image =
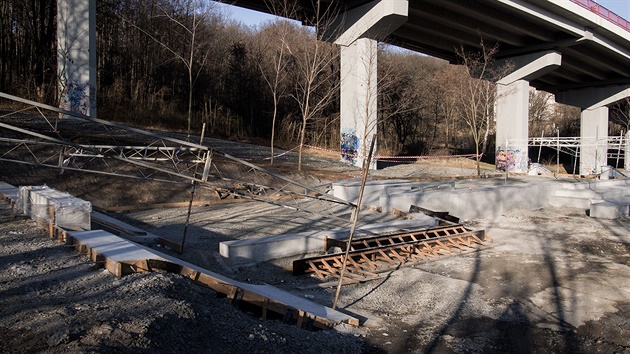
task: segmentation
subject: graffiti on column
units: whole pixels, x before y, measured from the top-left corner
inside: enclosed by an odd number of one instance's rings
[[[581,174],[586,175],[596,174],[597,172],[597,168],[596,163],[592,162],[583,162],[581,166]]]
[[[67,83],[61,97],[61,108],[70,111],[86,115],[90,115],[90,107],[95,107],[95,88],[93,88],[87,83],[81,83],[76,81],[72,81]]]
[[[527,158],[527,154],[519,148],[508,147],[504,148],[499,146],[496,153],[495,162],[496,169],[501,171],[508,172],[523,172],[527,171],[528,163]]]
[[[341,136],[341,157],[343,161],[347,161],[353,164],[356,162],[356,158],[359,145],[359,140],[356,135],[356,131],[346,130],[347,131],[342,131]]]

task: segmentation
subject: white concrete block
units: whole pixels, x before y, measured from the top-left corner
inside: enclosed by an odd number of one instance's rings
[[[605,219],[615,219],[626,218],[630,217],[630,201],[626,203],[613,202],[609,201],[601,201],[592,204],[590,208],[590,217]]]
[[[313,231],[280,235],[254,239],[224,241],[219,244],[219,253],[233,263],[261,262],[267,260],[307,254],[313,252],[324,252],[324,242],[325,238],[344,239],[349,237],[350,228],[340,228],[331,230]],[[381,224],[374,224],[357,227],[354,236],[375,234],[396,231],[431,227],[437,225],[437,220],[429,216],[425,218],[420,218],[409,220],[402,220]]]
[[[376,207],[380,206],[379,199],[382,191],[388,188],[405,189],[409,189],[413,188],[413,184],[408,180],[397,179],[393,180],[383,180],[367,181],[364,190],[362,201],[362,205]],[[353,203],[357,202],[361,186],[361,182],[351,181],[340,181],[332,184],[332,194],[336,197]]]
[[[491,218],[499,216],[513,209],[521,208],[531,210],[548,206],[549,197],[561,186],[553,183],[544,184],[513,186],[502,186],[478,188],[463,188],[455,190],[437,191],[411,191],[388,194],[381,197],[380,202],[383,212],[390,212],[393,208],[403,211],[408,211],[411,205],[414,205],[435,211],[447,211],[452,215],[465,220],[476,218]]]

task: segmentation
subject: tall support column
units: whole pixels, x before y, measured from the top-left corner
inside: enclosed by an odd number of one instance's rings
[[[349,45],[341,47],[341,155],[343,160],[350,162],[356,166],[361,166],[371,143],[372,135],[376,133],[377,121],[377,41],[366,38],[360,38]],[[374,169],[375,165],[370,167]]]
[[[554,51],[545,51],[499,61],[495,65],[508,65],[513,66],[513,71],[497,82],[496,125],[496,152],[495,163],[498,170],[509,172],[528,172],[528,133],[529,99],[529,81],[539,76],[556,69],[561,63],[561,53]]]
[[[608,131],[609,109],[605,105],[597,108],[583,110],[581,114],[580,139],[581,144],[580,149],[580,166],[579,170],[581,175],[600,174],[602,171],[602,167],[607,165],[607,154],[608,146],[607,142],[608,136]]]
[[[607,150],[609,110],[607,106],[625,98],[630,97],[630,86],[626,86],[607,87],[576,90],[569,90],[556,94],[556,102],[582,107],[580,134],[581,134],[580,159],[580,175],[598,174],[602,172],[602,167],[607,164]]]
[[[630,131],[626,133],[625,138],[624,161],[625,167],[625,171],[630,172]]]
[[[507,85],[497,84],[496,147],[496,154],[495,163],[498,170],[509,172],[527,172],[528,168],[528,120],[529,98],[529,82],[524,80],[519,80]]]
[[[90,116],[96,118],[96,0],[57,0],[57,68],[59,77],[58,88],[60,99],[60,108]]]
[[[373,136],[377,133],[377,40],[385,37],[405,22],[408,15],[408,0],[373,0],[340,14],[322,37],[341,46],[341,159],[357,166],[362,166]],[[369,168],[376,169],[376,161]]]

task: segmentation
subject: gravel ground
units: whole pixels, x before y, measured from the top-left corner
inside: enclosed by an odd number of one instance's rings
[[[204,353],[268,353],[272,352],[293,353],[359,353],[365,348],[360,337],[335,331],[308,332],[277,321],[263,321],[228,304],[209,289],[195,285],[189,280],[180,276],[166,273],[136,274],[117,279],[104,270],[96,270],[91,262],[78,255],[74,250],[53,241],[29,219],[13,215],[7,203],[0,204],[0,296],[3,304],[0,310],[0,352],[7,353],[42,352],[53,353],[91,353],[128,352],[166,353],[181,352]]]

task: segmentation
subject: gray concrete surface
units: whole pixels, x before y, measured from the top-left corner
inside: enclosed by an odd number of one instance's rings
[[[219,243],[219,253],[232,264],[258,262],[287,257],[301,255],[313,252],[324,252],[325,238],[340,239],[349,238],[350,228],[346,227],[328,230],[319,230],[270,236],[259,238],[226,241]],[[416,219],[395,221],[383,223],[376,223],[357,227],[354,235],[367,235],[402,230],[426,228],[437,224],[437,220],[427,216],[422,217],[418,216]]]

